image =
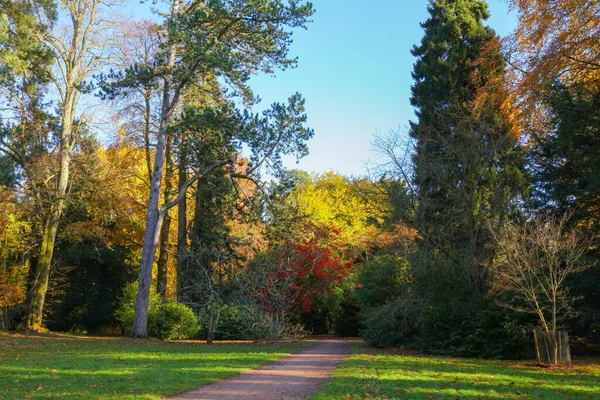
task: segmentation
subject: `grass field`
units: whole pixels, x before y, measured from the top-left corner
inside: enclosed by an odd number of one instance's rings
[[[424,356],[390,351],[372,349],[358,345],[353,345],[353,355],[346,359],[338,369],[334,371],[330,380],[314,395],[313,399],[360,399],[367,398],[412,399],[556,399],[564,400],[575,399],[600,399],[600,359],[574,359],[579,365],[572,369],[549,369],[539,368],[529,363],[509,361],[491,361]]]
[[[250,369],[255,369],[306,346],[308,343],[268,344],[241,344],[221,343],[209,346],[196,342],[179,343],[119,338],[105,338],[79,337],[64,335],[0,335],[0,399],[82,398],[87,399],[155,399],[198,387]]]

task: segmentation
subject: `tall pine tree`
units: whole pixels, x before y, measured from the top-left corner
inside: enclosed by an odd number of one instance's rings
[[[518,135],[511,122],[511,112],[504,86],[505,60],[501,54],[497,34],[483,22],[490,16],[484,0],[432,0],[427,8],[431,17],[422,25],[425,33],[420,45],[413,48],[412,53],[417,59],[414,66],[411,104],[415,107],[418,120],[411,123],[410,134],[415,143],[413,184],[418,198],[418,210],[415,221],[424,240],[422,244],[435,254],[441,255],[471,284],[483,290],[488,280],[488,273],[493,255],[490,245],[489,225],[499,224],[507,215],[510,203],[523,187],[517,141]]]

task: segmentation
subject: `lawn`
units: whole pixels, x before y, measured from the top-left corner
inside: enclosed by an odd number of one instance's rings
[[[578,365],[571,369],[550,369],[538,368],[530,362],[504,361],[491,361],[427,356],[395,351],[377,350],[354,344],[352,354],[334,371],[330,380],[314,395],[313,399],[358,399],[368,398],[423,399],[556,399],[564,400],[573,399],[600,399],[600,359],[587,358],[574,360]]]
[[[198,387],[264,365],[305,347],[308,343],[264,344],[238,343],[219,343],[210,347],[197,341],[184,343],[100,337],[80,337],[65,335],[0,335],[0,399],[61,398],[71,397],[89,399],[156,399]]]

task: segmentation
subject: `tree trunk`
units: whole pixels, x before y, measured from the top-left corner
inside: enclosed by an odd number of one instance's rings
[[[44,223],[39,254],[35,267],[33,284],[29,294],[27,314],[25,320],[27,329],[37,330],[42,327],[44,302],[47,291],[54,248],[58,227],[65,202],[70,174],[71,148],[71,142],[74,114],[77,97],[76,89],[67,92],[66,101],[62,110],[62,127],[59,152],[60,162],[58,180],[54,194],[54,202]]]
[[[178,217],[177,252],[177,298],[181,303],[185,297],[184,294],[184,287],[185,273],[187,269],[188,246],[187,245],[187,203],[185,195],[178,205]],[[181,190],[187,181],[187,154],[182,137],[179,161],[178,180],[178,191]]]
[[[151,98],[152,94],[150,90],[147,90],[144,95],[145,99],[144,126],[144,137],[145,155],[146,163],[148,178],[148,182],[150,182],[152,178],[152,170],[151,149],[150,136],[152,119],[151,118]]]
[[[163,171],[165,160],[167,139],[170,116],[176,101],[176,94],[171,98],[172,82],[172,75],[167,75],[164,82],[160,122],[152,178],[150,184],[150,192],[148,204],[144,240],[140,270],[132,331],[134,337],[147,338],[147,327],[149,292],[152,279],[152,269],[159,238],[160,229],[159,224],[159,203]],[[175,63],[176,47],[172,45],[169,52],[168,70],[172,70]],[[178,9],[179,1],[174,0],[171,16],[171,20],[175,19]]]
[[[563,331],[558,331],[554,333],[550,331],[534,331],[534,335],[536,350],[536,357],[539,364],[550,365],[554,366],[559,365],[572,366],[568,336],[567,332]]]
[[[169,235],[171,222],[171,218],[168,213],[165,217],[164,223],[160,235],[160,247],[159,256],[157,262],[157,292],[161,299],[166,299],[166,295],[168,283],[169,239]]]
[[[158,269],[157,278],[157,292],[163,300],[166,298],[166,293],[168,281],[168,269],[169,247],[169,237],[171,221],[171,218],[168,212],[167,213],[160,234],[160,247],[159,256],[157,264]],[[165,184],[164,197],[164,204],[173,199],[173,186],[172,182],[173,176],[173,165],[171,153],[172,151],[172,138],[169,136],[167,137],[166,152]]]
[[[27,329],[36,330],[42,329],[44,303],[48,285],[56,234],[58,226],[58,219],[51,215],[44,224],[40,249],[37,261],[34,269],[32,285],[29,295],[28,307],[26,319],[26,325]]]
[[[157,143],[153,174],[150,187],[150,194],[148,204],[142,256],[134,316],[132,331],[132,336],[143,338],[147,337],[147,323],[149,294],[152,277],[152,269],[158,244],[160,234],[160,230],[157,226],[159,215],[159,201],[161,189],[161,183],[165,158],[167,128],[169,121],[169,104],[170,86],[166,81],[164,90],[163,109]]]

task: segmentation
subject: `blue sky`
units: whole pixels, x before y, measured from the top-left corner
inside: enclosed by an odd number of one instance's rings
[[[319,172],[332,170],[347,175],[362,175],[366,174],[365,163],[372,157],[369,144],[377,131],[387,132],[391,129],[404,129],[415,114],[409,102],[412,70],[414,59],[410,53],[412,46],[419,43],[423,34],[419,24],[427,18],[427,0],[313,0],[316,12],[307,31],[296,31],[290,54],[299,58],[297,69],[278,72],[275,77],[259,76],[252,78],[251,85],[263,101],[258,108],[263,108],[276,101],[282,102],[298,90],[305,97],[309,126],[315,130],[315,137],[309,142],[310,154],[297,164],[290,158],[287,167]],[[507,4],[502,0],[489,0],[491,16],[487,23],[501,35],[507,35],[516,25],[516,17],[509,13]]]

